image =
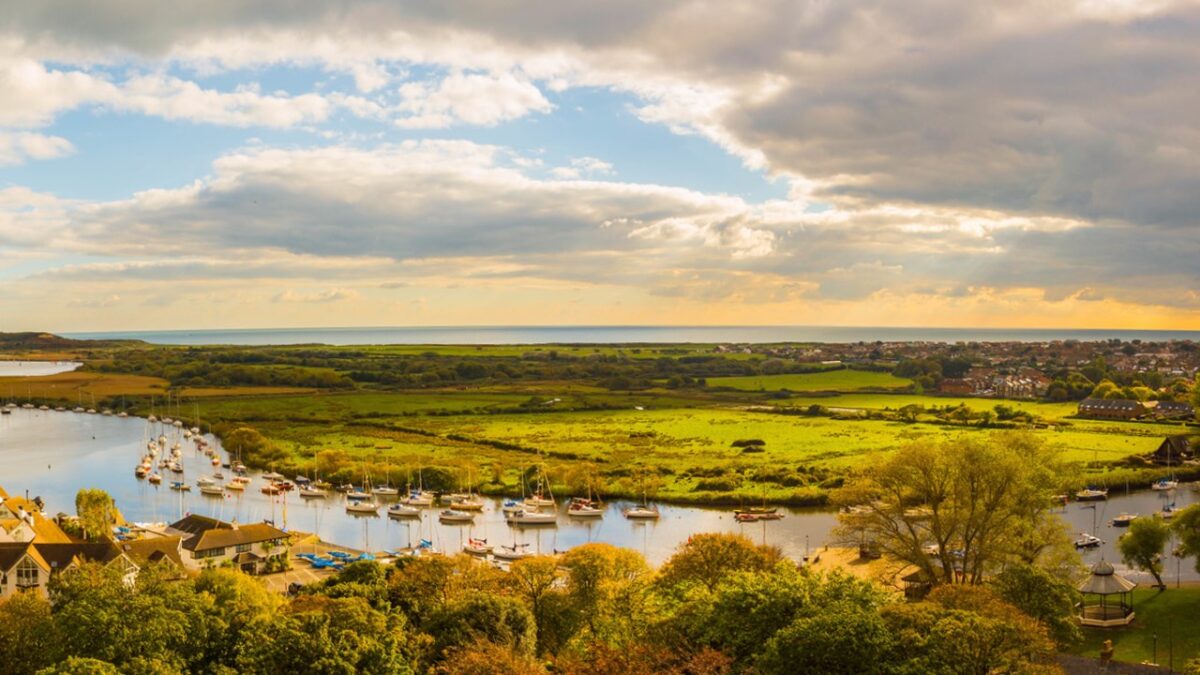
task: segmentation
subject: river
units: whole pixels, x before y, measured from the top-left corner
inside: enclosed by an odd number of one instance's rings
[[[78,362],[66,361],[34,361],[12,360],[0,360],[0,377],[45,376],[74,371],[82,365]]]
[[[140,419],[82,413],[17,409],[0,418],[0,486],[11,492],[43,497],[48,513],[74,512],[74,496],[81,487],[100,488],[111,494],[126,519],[137,522],[171,522],[188,512],[246,523],[269,519],[286,528],[319,534],[322,539],[352,548],[375,551],[415,545],[422,538],[431,540],[438,551],[457,552],[468,537],[487,538],[491,544],[528,544],[531,550],[548,553],[594,540],[639,550],[652,564],[660,564],[694,533],[731,531],[778,547],[795,560],[820,549],[830,540],[837,514],[824,509],[784,509],[784,520],[746,524],[737,523],[728,509],[663,504],[659,521],[642,522],[625,519],[621,511],[628,502],[608,502],[603,519],[589,522],[569,519],[561,507],[557,527],[515,528],[505,524],[498,500],[488,500],[472,526],[439,524],[436,509],[427,509],[420,520],[393,520],[381,509],[379,518],[348,515],[340,493],[323,500],[304,500],[293,494],[272,498],[259,492],[264,482],[257,472],[246,491],[213,498],[199,493],[194,480],[213,471],[209,459],[183,440],[184,479],[194,487],[190,493],[174,492],[165,485],[173,476],[167,472],[160,488],[134,477],[133,471],[148,438],[175,431]],[[1118,494],[1092,509],[1075,501],[1059,512],[1069,532],[1091,531],[1094,517],[1097,535],[1106,541],[1102,547],[1083,553],[1086,563],[1103,558],[1119,563],[1114,543],[1120,531],[1108,524],[1112,517],[1123,512],[1151,515],[1172,499],[1180,509],[1196,500],[1197,494],[1185,487],[1167,494],[1147,491]],[[1183,580],[1200,579],[1189,559],[1178,566]],[[1168,557],[1168,579],[1175,580],[1175,559]],[[209,436],[209,442],[219,448],[219,442]]]

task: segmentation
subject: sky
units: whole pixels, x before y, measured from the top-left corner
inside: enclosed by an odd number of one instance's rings
[[[76,331],[406,325],[817,325],[1200,329],[1200,3],[1167,0],[1087,0],[979,2],[842,0],[405,2],[282,0],[201,2],[41,0],[0,6],[0,330]]]

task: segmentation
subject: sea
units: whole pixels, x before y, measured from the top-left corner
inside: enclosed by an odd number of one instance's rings
[[[307,344],[345,345],[398,344],[473,345],[536,344],[737,343],[814,342],[818,343],[891,342],[947,342],[992,341],[1042,342],[1058,340],[1101,341],[1117,339],[1125,341],[1138,339],[1148,342],[1175,340],[1200,340],[1200,331],[1174,330],[953,328],[899,327],[783,326],[608,326],[443,326],[171,330],[96,332],[62,332],[62,336],[80,339],[134,339],[156,344],[183,345],[284,345]]]

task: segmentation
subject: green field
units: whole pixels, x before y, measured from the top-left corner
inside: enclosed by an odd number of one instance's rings
[[[900,390],[913,385],[910,379],[897,377],[889,373],[846,369],[840,369],[813,373],[720,377],[709,378],[706,383],[711,387],[728,387],[748,391],[782,391],[806,392],[825,391],[848,392],[870,389]]]
[[[646,467],[656,476],[658,497],[684,501],[718,501],[741,495],[798,503],[810,502],[826,492],[826,481],[862,466],[908,442],[922,438],[945,438],[996,433],[974,426],[778,414],[743,406],[699,405],[693,400],[672,397],[666,392],[644,392],[635,396],[582,387],[562,389],[559,397],[539,396],[532,413],[526,408],[531,392],[496,386],[487,391],[463,390],[392,393],[353,393],[202,401],[199,405],[204,420],[256,427],[300,462],[323,450],[343,450],[358,461],[389,465],[403,473],[417,466],[473,467],[477,476],[487,468],[515,486],[518,472],[544,457],[557,484],[565,485],[583,462],[596,466],[608,493],[628,494],[637,490],[630,480],[631,469]],[[1072,425],[1031,430],[1072,462],[1109,462],[1152,451],[1165,432],[1156,425],[1078,421]],[[762,452],[746,452],[732,443],[748,438],[766,442]],[[613,410],[585,409],[600,404],[624,407]],[[1098,478],[1108,469],[1102,465],[1088,470]]]
[[[1175,588],[1161,592],[1151,589],[1136,589],[1133,593],[1135,620],[1130,627],[1118,629],[1084,629],[1084,642],[1072,651],[1090,657],[1098,657],[1103,640],[1113,640],[1114,660],[1133,663],[1156,660],[1162,666],[1167,666],[1170,658],[1176,670],[1189,659],[1200,657],[1200,631],[1196,630],[1197,619],[1200,614],[1200,587]]]

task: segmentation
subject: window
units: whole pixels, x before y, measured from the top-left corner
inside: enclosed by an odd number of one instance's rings
[[[239,553],[248,552],[251,550],[252,544],[240,544],[236,546],[235,552]]]
[[[39,584],[40,569],[30,558],[25,557],[17,567],[16,578],[16,584],[18,588],[36,588]]]
[[[194,555],[195,559],[202,559],[207,558],[220,557],[225,555],[226,549],[222,547],[220,548],[216,548],[204,550],[196,551]]]

